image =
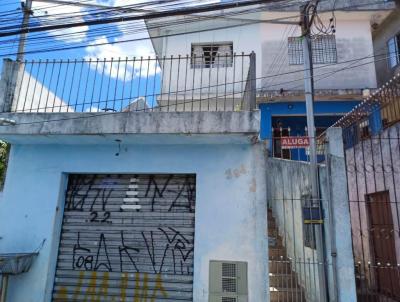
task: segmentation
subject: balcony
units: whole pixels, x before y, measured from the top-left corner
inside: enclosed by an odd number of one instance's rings
[[[247,55],[242,54],[229,57],[231,64],[216,64],[227,59],[218,58],[212,65],[194,66],[195,59],[187,56],[183,57],[95,60],[66,60],[19,62],[5,60],[0,85],[0,138],[14,144],[39,143],[51,144],[55,143],[114,144],[121,142],[125,144],[232,143],[249,143],[258,135],[260,127],[259,112],[255,110],[256,104],[255,54]]]
[[[99,59],[36,61],[15,62],[10,60],[4,60],[1,87],[2,92],[0,108],[2,112],[25,113],[61,113],[130,112],[233,111],[250,111],[256,108],[256,100],[255,55],[235,54],[230,56],[218,56],[208,63],[207,58],[185,56],[154,58]]]

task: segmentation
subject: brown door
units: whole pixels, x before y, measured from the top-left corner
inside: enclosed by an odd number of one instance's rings
[[[387,191],[367,195],[367,198],[370,222],[370,237],[372,242],[371,251],[374,259],[373,264],[376,280],[376,287],[379,293],[393,297],[400,298],[400,282],[399,273],[397,265],[395,243],[395,236],[392,213],[392,209],[390,201],[389,192]]]

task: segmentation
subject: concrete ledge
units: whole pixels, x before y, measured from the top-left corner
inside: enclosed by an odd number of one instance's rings
[[[152,143],[164,141],[168,138],[168,142],[173,142],[173,137],[189,137],[194,140],[199,137],[203,138],[197,142],[211,140],[216,144],[222,136],[231,140],[233,139],[240,143],[244,139],[248,142],[251,137],[258,136],[260,127],[260,113],[256,112],[133,112],[111,113],[1,113],[0,118],[5,118],[15,120],[17,125],[0,126],[0,139],[19,144],[44,143],[74,143],[74,137],[80,136],[80,141],[94,144],[117,139],[129,140],[133,142]],[[242,139],[237,140],[238,136]]]

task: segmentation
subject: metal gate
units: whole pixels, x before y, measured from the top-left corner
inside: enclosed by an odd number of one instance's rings
[[[400,301],[400,172],[400,77],[394,77],[392,80],[357,107],[335,125],[343,128],[343,136],[345,148],[346,163],[351,221],[354,259],[356,267],[356,280],[358,301],[385,302]]]
[[[64,214],[53,295],[53,301],[132,301],[136,302],[153,301],[192,301],[193,279],[194,228],[195,215],[196,180],[194,175],[70,175],[66,197]]]

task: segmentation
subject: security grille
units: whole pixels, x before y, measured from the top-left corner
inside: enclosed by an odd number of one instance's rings
[[[237,299],[233,297],[222,297],[221,300],[221,302],[237,302]]]
[[[335,35],[317,35],[312,37],[311,44],[314,64],[332,64],[337,63],[337,53],[336,40]],[[303,49],[303,39],[300,37],[288,37],[288,45],[289,65],[300,65],[304,64]]]
[[[57,265],[53,296],[53,301],[101,301],[124,301],[192,301],[193,277],[194,229],[196,188],[194,175],[72,175],[69,179]]]
[[[236,293],[237,289],[236,282],[237,284],[236,275],[236,264],[232,263],[222,263],[222,291],[225,292]]]
[[[224,301],[228,302],[232,301],[239,302],[246,302],[248,293],[247,276],[247,262],[218,261],[210,261],[209,291],[210,293],[209,302],[219,302]]]
[[[191,68],[217,68],[232,67],[233,63],[233,42],[227,43],[214,43],[196,44],[192,44],[191,51]]]

